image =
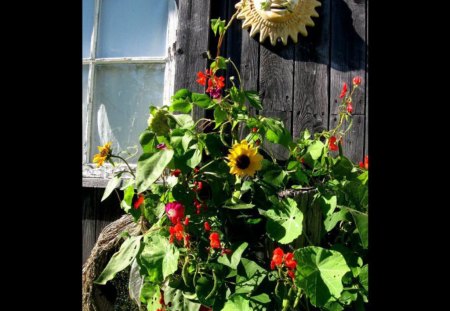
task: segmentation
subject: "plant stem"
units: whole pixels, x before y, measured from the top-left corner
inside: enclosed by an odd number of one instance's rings
[[[136,179],[136,177],[133,171],[126,160],[120,156],[115,155],[111,155],[111,157],[119,158],[121,160],[125,163],[128,168],[131,175]]]

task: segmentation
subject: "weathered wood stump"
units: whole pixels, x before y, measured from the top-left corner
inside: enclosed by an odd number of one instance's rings
[[[115,305],[115,301],[128,299],[128,292],[118,291],[116,287],[123,287],[122,285],[114,284],[110,284],[112,281],[105,285],[97,285],[93,283],[103,270],[112,256],[120,247],[123,241],[119,234],[127,230],[131,235],[135,235],[139,234],[139,228],[130,215],[123,215],[121,218],[106,226],[100,234],[94,247],[93,248],[89,257],[83,266],[82,273],[82,305],[83,311],[100,311],[119,310]],[[128,307],[120,310],[138,310],[137,306],[130,300]],[[127,278],[128,269],[122,278]],[[128,284],[127,280],[121,280],[122,283]]]

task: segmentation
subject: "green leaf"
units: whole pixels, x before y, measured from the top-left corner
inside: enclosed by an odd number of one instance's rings
[[[121,180],[120,177],[116,176],[115,176],[111,179],[110,179],[104,191],[104,193],[101,199],[101,201],[103,201],[107,198],[109,197],[109,196],[119,184]]]
[[[250,307],[249,300],[248,300],[244,297],[240,295],[233,295],[232,297],[231,295],[221,311],[238,311],[236,310],[243,311],[253,311]]]
[[[170,115],[170,117],[174,119],[177,123],[179,127],[183,129],[187,129],[191,128],[194,124],[194,122],[191,116],[187,114],[180,114],[178,115]]]
[[[195,136],[190,132],[188,130],[184,135],[182,139],[182,146],[185,152],[186,151],[187,151],[189,147],[190,142],[194,139]]]
[[[354,167],[351,161],[347,158],[341,155],[332,170],[336,177],[339,178],[346,177],[347,179],[351,179],[356,175],[352,171]]]
[[[244,94],[250,104],[255,108],[259,110],[263,110],[263,106],[260,98],[257,92],[255,91],[244,91]]]
[[[308,147],[307,151],[310,155],[313,160],[317,160],[322,154],[324,148],[324,144],[320,141],[315,141]]]
[[[212,62],[210,66],[210,69],[214,72],[219,69],[226,69],[227,67],[226,65],[227,61],[224,57],[220,56],[216,57],[215,61]]]
[[[268,294],[263,293],[256,296],[251,296],[249,299],[256,302],[263,304],[266,304],[270,302],[271,300]]]
[[[308,184],[309,182],[307,175],[304,173],[302,169],[298,169],[295,173],[295,177],[296,177],[298,181],[304,184]]]
[[[244,242],[238,246],[232,253],[230,257],[230,255],[225,255],[221,256],[217,259],[217,263],[218,262],[233,269],[236,269],[241,259],[242,254],[246,248],[247,248],[248,244],[247,242]]]
[[[303,213],[298,209],[296,201],[290,198],[287,198],[282,201],[282,204],[278,206],[274,209],[270,209],[266,211],[260,211],[261,214],[268,218],[266,229],[270,238],[282,244],[286,244],[290,243],[299,236],[301,235],[302,229]]]
[[[146,190],[159,178],[166,167],[172,159],[174,152],[172,149],[165,149],[160,151],[159,151],[151,156],[148,154],[143,154],[139,159],[137,165],[137,170],[136,183],[138,190],[138,194]]]
[[[343,256],[338,252],[324,249],[320,247],[309,246],[304,248],[299,249],[294,252],[294,257],[297,262],[302,264],[297,265],[295,277],[295,284],[304,290],[313,305],[317,307],[323,306],[328,302],[339,298],[343,290],[342,278],[350,269],[347,265]]]
[[[223,110],[218,106],[215,107],[214,112],[215,128],[218,128],[223,122],[227,120],[227,112]]]
[[[139,138],[139,141],[143,149],[143,152],[146,153],[151,153],[156,151],[155,144],[156,134],[148,130],[146,130],[142,132]]]
[[[177,271],[178,267],[178,263],[179,253],[178,249],[165,238],[159,235],[152,235],[149,242],[144,247],[140,256],[143,265],[149,273],[150,281],[157,282],[164,280],[168,276]]]
[[[262,282],[267,275],[267,271],[254,262],[245,258],[241,258],[242,265],[239,266],[236,278],[236,285],[235,294],[246,294],[254,292],[256,289]]]
[[[221,20],[220,18],[216,19],[211,19],[211,28],[216,36],[218,31],[220,35],[221,34],[224,33],[225,27],[225,20]]]
[[[363,287],[366,291],[369,291],[369,287],[368,278],[369,277],[368,272],[368,263],[361,268],[361,271],[359,275],[359,281]]]
[[[138,218],[139,218],[141,214],[141,210],[139,209],[134,209],[132,206],[132,201],[135,193],[134,188],[134,184],[132,183],[128,185],[128,186],[124,191],[124,197],[120,205],[123,210],[127,213],[131,214],[136,222]]]
[[[130,265],[135,258],[138,253],[140,249],[140,245],[142,236],[138,236],[134,237],[131,237],[124,241],[121,246],[118,252],[113,255],[108,263],[102,272],[99,276],[93,283],[104,285],[110,280],[113,279],[116,274],[124,269]]]
[[[333,213],[337,205],[337,197],[336,195],[326,194],[322,194],[319,198],[319,200],[320,206],[324,215],[329,216]]]
[[[327,232],[331,231],[334,228],[338,222],[346,219],[347,211],[348,210],[342,209],[337,212],[330,215],[324,220],[324,226]]]
[[[355,210],[350,209],[350,212],[353,217],[354,220],[359,233],[360,238],[363,246],[366,250],[368,247],[369,242],[368,237],[368,215]]]
[[[200,303],[196,303],[187,298],[184,294],[182,290],[176,289],[169,286],[168,286],[164,288],[164,299],[166,303],[171,302],[171,310],[190,311],[197,311],[200,309],[201,305]]]
[[[185,99],[178,99],[174,101],[173,101],[169,108],[169,111],[173,112],[177,112],[188,113],[192,110],[193,104],[189,102]]]
[[[129,277],[129,281],[128,285],[130,297],[139,307],[141,304],[141,299],[140,301],[141,291],[144,283],[144,278],[140,273],[140,268],[136,260],[136,259],[132,261]]]
[[[171,100],[183,99],[191,97],[191,93],[192,94],[188,89],[183,88],[181,89],[180,89],[172,96]]]
[[[214,104],[214,103],[208,95],[199,93],[192,93],[192,100],[194,104],[204,109],[208,108],[209,106]]]
[[[190,168],[194,168],[201,162],[202,158],[202,148],[194,148],[196,149],[192,149],[187,152],[186,153],[186,165],[190,167]]]
[[[228,205],[224,205],[223,208],[238,210],[246,209],[250,209],[254,207],[255,206],[254,204],[246,203],[241,203],[243,204]]]
[[[263,175],[263,180],[272,185],[276,187],[278,187],[283,184],[284,179],[287,175],[286,171],[282,170],[270,170]]]

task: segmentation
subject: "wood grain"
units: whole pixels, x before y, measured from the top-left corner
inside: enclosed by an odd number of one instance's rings
[[[293,114],[293,137],[299,137],[300,133],[306,129],[313,133],[328,129],[329,86],[330,44],[330,33],[329,29],[330,17],[330,0],[324,0],[321,7],[317,8],[319,14],[319,18],[314,18],[315,27],[308,29],[308,37],[299,36],[299,42],[295,47],[294,72],[294,91]]]
[[[196,82],[196,72],[205,70],[207,65],[206,52],[208,50],[210,13],[210,0],[179,0],[179,22],[177,32],[177,36],[175,56],[176,58],[175,90],[182,88],[187,88],[194,92],[204,92],[204,87],[200,85]],[[194,119],[202,118],[205,111],[195,106],[192,113]]]

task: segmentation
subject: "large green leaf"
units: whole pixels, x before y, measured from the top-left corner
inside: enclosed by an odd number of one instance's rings
[[[138,194],[146,190],[159,178],[166,167],[172,159],[174,152],[172,149],[165,149],[155,153],[151,157],[147,154],[143,154],[138,161],[137,166],[137,170],[136,183],[138,190]]]
[[[169,286],[168,286],[163,289],[164,291],[164,299],[166,303],[171,302],[171,310],[190,311],[197,311],[200,309],[201,305],[200,303],[196,303],[190,300],[183,295],[183,291],[178,289],[173,288]]]
[[[129,277],[129,287],[128,285],[130,297],[139,307],[141,304],[141,299],[140,301],[141,291],[143,286],[144,278],[145,277],[140,274],[140,268],[136,260],[136,259],[132,261]]]
[[[147,303],[147,311],[154,311],[161,310],[162,306],[160,302],[160,289],[159,285],[151,283],[144,283],[144,284],[141,291],[141,301]]]
[[[320,247],[309,246],[304,248],[299,249],[294,252],[294,258],[299,263],[296,268],[295,281],[296,285],[305,290],[305,292],[314,306],[323,306],[328,302],[339,298],[343,289],[342,278],[350,269],[347,265],[343,256],[338,252],[324,249]]]
[[[209,96],[205,94],[196,93],[192,93],[192,99],[193,103],[200,107],[205,109],[209,107],[209,106],[213,104],[213,102]]]
[[[247,99],[252,106],[259,110],[262,110],[263,108],[261,100],[257,92],[255,91],[244,91],[244,94]]]
[[[169,111],[174,112],[189,113],[192,109],[193,104],[191,103],[186,99],[178,99],[174,100],[169,108]]]
[[[320,194],[319,200],[320,206],[324,215],[329,216],[333,213],[337,205],[337,197],[336,195],[326,194],[322,194],[321,196]]]
[[[228,300],[221,311],[238,311],[236,310],[243,311],[253,311],[250,307],[249,300],[244,297],[240,295],[232,295]]]
[[[108,263],[102,272],[99,276],[93,283],[104,285],[110,280],[113,279],[116,274],[124,269],[130,265],[135,258],[138,253],[140,249],[141,242],[142,236],[138,236],[134,237],[131,237],[124,241],[121,246],[118,252],[113,255]]]
[[[336,225],[338,222],[343,220],[347,219],[347,210],[343,209],[340,210],[330,215],[324,220],[324,226],[326,231],[328,232],[332,230]]]
[[[180,128],[184,129],[188,129],[192,127],[194,124],[194,122],[191,116],[187,114],[180,114],[178,115],[170,115],[176,122]]]
[[[363,246],[366,250],[368,247],[369,242],[368,235],[368,215],[352,209],[349,209],[350,212],[355,222]]]
[[[227,112],[218,106],[214,109],[214,114],[215,128],[218,128],[227,118]]]
[[[313,160],[317,160],[322,154],[324,148],[324,144],[320,141],[315,141],[308,147],[307,151],[310,155]]]
[[[187,159],[186,161],[186,165],[191,168],[194,168],[201,162],[202,158],[202,148],[195,148],[196,145],[194,145],[190,148],[194,148],[196,149],[191,149],[186,152],[185,158]]]
[[[260,213],[267,217],[268,219],[266,227],[268,235],[274,240],[282,244],[288,244],[301,235],[302,229],[303,213],[298,208],[295,200],[288,198],[282,201],[282,204],[278,204],[275,208],[264,211],[260,210]]]
[[[236,288],[235,293],[241,294],[245,294],[253,292],[261,283],[267,275],[267,271],[254,262],[245,258],[241,258],[242,266],[241,264],[238,268],[236,279]]]
[[[109,180],[109,181],[104,191],[104,193],[101,199],[101,201],[103,201],[107,198],[109,197],[109,196],[112,192],[117,187],[120,182],[120,177],[116,176]]]
[[[236,269],[241,259],[242,254],[246,248],[247,248],[248,244],[247,242],[244,242],[238,246],[232,253],[230,257],[230,255],[224,255],[218,258],[217,261],[222,264],[227,266],[233,269]]]
[[[159,235],[152,235],[142,251],[140,257],[144,267],[149,271],[150,280],[154,282],[161,281],[178,270],[178,263],[179,253],[178,249],[165,238]]]

